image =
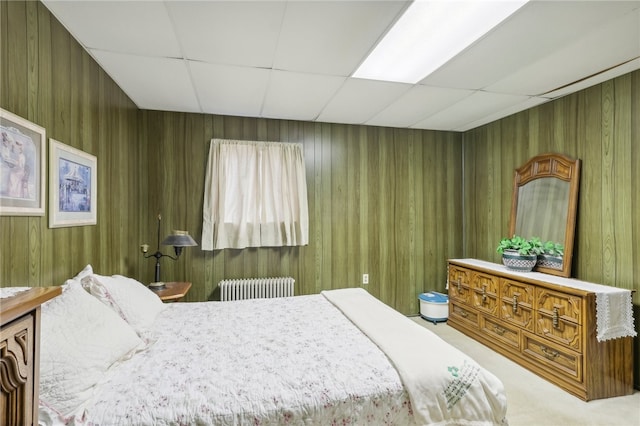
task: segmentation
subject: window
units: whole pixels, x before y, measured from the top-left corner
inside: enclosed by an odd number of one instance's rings
[[[205,180],[202,246],[203,250],[214,250],[228,248],[295,246],[308,244],[308,210],[305,167],[301,144],[265,142],[239,141],[212,139]]]

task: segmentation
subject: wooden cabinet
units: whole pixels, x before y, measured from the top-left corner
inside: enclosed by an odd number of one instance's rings
[[[589,283],[581,286],[580,281],[533,272],[529,273],[511,272],[501,265],[473,259],[449,260],[449,315],[448,324],[502,354],[583,400],[588,400],[633,394],[633,346],[632,337],[627,337],[598,342],[596,336],[596,312],[594,288],[599,286]]]
[[[61,291],[60,287],[50,287],[46,288],[34,288],[9,298],[0,299],[0,424],[9,426],[18,425],[38,425],[39,354],[40,312],[40,305],[46,301],[58,295]]]

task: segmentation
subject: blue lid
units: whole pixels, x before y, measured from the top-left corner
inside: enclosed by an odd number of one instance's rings
[[[419,295],[419,299],[422,300],[435,303],[444,303],[448,302],[448,296],[444,294],[436,292],[429,292],[427,293],[423,293]]]

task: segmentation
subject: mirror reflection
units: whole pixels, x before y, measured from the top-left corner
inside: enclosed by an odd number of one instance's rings
[[[520,235],[537,236],[543,241],[564,242],[566,230],[569,199],[569,182],[554,178],[548,177],[531,181],[518,189],[518,201],[515,234]]]
[[[544,242],[549,241],[564,246],[564,255],[554,263],[546,263],[540,264],[536,267],[536,271],[562,276],[569,277],[571,273],[571,268],[578,193],[580,160],[575,160],[559,154],[544,154],[532,158],[526,163],[515,171],[511,217],[510,222],[510,235],[519,235],[526,238],[537,237]]]

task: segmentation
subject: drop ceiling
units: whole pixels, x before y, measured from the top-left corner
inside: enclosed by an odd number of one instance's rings
[[[141,109],[423,129],[465,131],[640,68],[640,1],[532,1],[465,50],[416,85],[352,78],[352,74],[409,4],[405,1],[83,1],[43,0],[46,7]]]

